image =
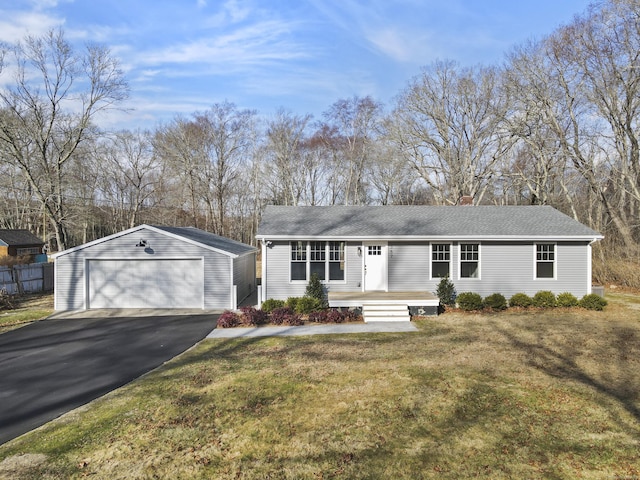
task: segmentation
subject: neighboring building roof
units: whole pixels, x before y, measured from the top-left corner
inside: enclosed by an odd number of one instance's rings
[[[178,236],[186,238],[198,243],[212,247],[219,250],[223,250],[240,256],[257,250],[256,248],[249,245],[192,227],[177,227],[153,226],[153,227]]]
[[[600,234],[550,206],[392,206],[331,206],[321,207],[303,206],[299,207],[269,206],[264,211],[257,235],[257,239],[298,238],[322,238],[387,239],[407,237],[424,239],[440,237],[451,239],[461,238],[492,239],[504,238],[533,239],[573,238],[594,240],[604,238]]]
[[[28,230],[24,229],[0,229],[0,245],[7,246],[42,246],[45,242]]]
[[[71,248],[57,253],[52,256],[54,258],[96,245],[124,235],[146,229],[186,241],[190,243],[199,245],[206,248],[217,251],[231,257],[238,257],[258,251],[257,248],[192,227],[173,227],[155,226],[143,224],[139,226]]]

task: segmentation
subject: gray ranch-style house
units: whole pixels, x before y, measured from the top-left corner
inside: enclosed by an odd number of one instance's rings
[[[141,225],[55,254],[55,280],[54,309],[59,310],[80,310],[96,308],[118,309],[123,308],[172,308],[217,310],[237,308],[240,301],[256,290],[256,248],[245,244],[192,227],[173,227]]]
[[[549,290],[555,293],[570,292],[579,298],[592,291],[592,244],[604,236],[549,206],[297,206],[267,206],[256,235],[262,246],[262,272],[261,299],[283,299],[303,295],[312,273],[318,274],[327,291],[330,307],[362,307],[365,320],[408,320],[409,313],[434,314],[440,301],[434,294],[441,279],[448,276],[455,285],[457,292],[476,292],[484,297],[494,293],[502,293],[507,299],[518,291],[531,295],[541,290]]]

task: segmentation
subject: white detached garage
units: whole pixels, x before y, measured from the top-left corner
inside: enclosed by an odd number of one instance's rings
[[[168,227],[143,225],[55,254],[55,310],[76,310],[96,308],[174,308],[197,309],[235,309],[239,302],[251,294],[256,288],[256,248],[196,228]]]

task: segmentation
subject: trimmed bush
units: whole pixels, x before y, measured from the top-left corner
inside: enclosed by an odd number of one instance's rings
[[[294,313],[292,314],[286,318],[283,324],[289,326],[300,326],[304,324],[303,320],[299,314]]]
[[[294,309],[296,313],[301,314],[308,314],[314,311],[319,310],[322,308],[319,300],[308,296],[304,296],[299,298]]]
[[[593,310],[602,311],[608,303],[605,299],[598,295],[591,293],[593,294],[588,294],[582,297],[582,298],[579,302],[580,306],[586,309]]]
[[[220,315],[217,321],[217,328],[230,328],[237,327],[240,323],[240,316],[236,313],[232,311],[226,310]]]
[[[271,313],[274,309],[279,308],[281,308],[285,306],[285,302],[281,300],[273,299],[268,299],[263,302],[261,306],[261,310],[266,313]]]
[[[240,308],[241,313],[240,320],[243,325],[250,326],[256,326],[264,324],[267,322],[268,317],[267,313],[262,310],[258,310],[255,308],[250,306],[246,306]]]
[[[557,302],[555,294],[550,291],[538,291],[532,298],[534,306],[540,308],[551,308],[557,306]]]
[[[280,307],[273,309],[270,313],[269,318],[270,322],[276,325],[283,325],[287,321],[290,316],[294,315],[293,311],[290,307],[284,306],[285,307]]]
[[[527,295],[523,293],[516,293],[510,298],[509,303],[509,307],[516,307],[527,308],[531,306],[533,302],[532,298]]]
[[[359,311],[353,310],[348,310],[344,312],[343,313],[344,321],[347,322],[359,322],[363,321],[362,315],[357,312]]]
[[[443,277],[440,281],[436,290],[436,294],[440,300],[440,304],[444,306],[454,306],[456,302],[456,292],[455,287],[452,281],[447,277]]]
[[[484,299],[484,305],[494,310],[500,311],[507,309],[507,303],[506,299],[501,293],[495,293],[488,296]]]
[[[327,321],[327,317],[328,311],[326,310],[317,310],[319,311],[314,311],[309,313],[308,318],[309,322],[320,323],[326,323]]]
[[[291,308],[295,312],[299,301],[302,297],[288,297],[285,303],[285,306]]]
[[[327,312],[327,322],[330,323],[343,323],[345,319],[344,315],[340,310],[336,309],[332,309]]]
[[[479,294],[472,292],[463,292],[458,295],[456,299],[458,305],[462,310],[467,311],[471,311],[480,310],[484,307],[482,298]]]
[[[319,301],[320,308],[328,308],[328,303],[323,286],[317,273],[312,273],[310,279],[309,283],[306,288],[305,293],[305,297],[310,297],[315,299]]]
[[[557,306],[562,307],[574,307],[578,305],[578,299],[572,294],[568,292],[562,292],[557,297]]]

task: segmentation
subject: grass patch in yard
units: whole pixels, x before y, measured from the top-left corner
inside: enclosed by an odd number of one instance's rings
[[[0,333],[16,328],[28,323],[46,318],[53,313],[53,293],[39,293],[37,294],[30,294],[14,297],[12,303],[14,308],[6,310],[0,310]]]
[[[626,478],[640,475],[640,323],[637,312],[622,302],[612,302],[603,313],[572,309],[494,314],[451,313],[417,321],[418,333],[208,340],[138,381],[0,447],[0,478],[24,479],[91,478],[253,479],[258,478],[304,479],[534,478]]]

